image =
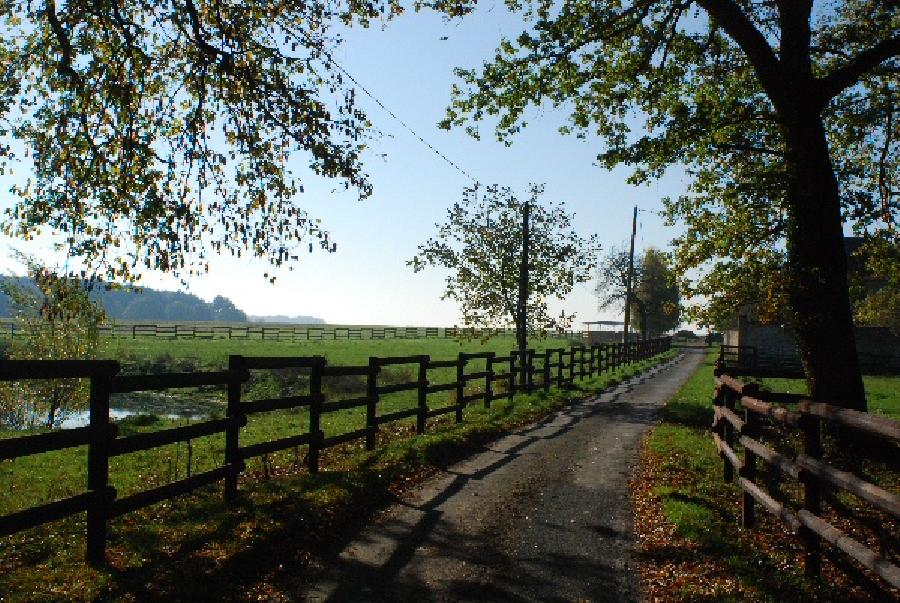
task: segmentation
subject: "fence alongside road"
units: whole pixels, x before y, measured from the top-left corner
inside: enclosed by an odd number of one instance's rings
[[[174,323],[111,323],[100,326],[100,335],[104,337],[126,338],[205,339],[260,340],[273,341],[307,341],[397,339],[446,339],[469,338],[476,339],[498,334],[513,335],[514,329],[485,329],[450,327],[337,326],[238,324],[193,323],[178,324]],[[24,326],[11,321],[0,322],[0,337],[14,337],[23,335]],[[547,331],[547,337],[582,340],[585,336],[582,331]]]
[[[149,375],[118,375],[119,365],[116,361],[0,361],[0,381],[85,378],[90,380],[90,422],[88,426],[0,440],[0,461],[57,450],[87,445],[87,491],[69,497],[0,517],[0,537],[83,512],[87,512],[87,558],[96,564],[104,561],[110,519],[223,480],[226,500],[237,495],[238,480],[248,458],[299,446],[308,446],[307,463],[309,472],[318,472],[321,450],[362,438],[367,449],[373,448],[381,424],[415,417],[417,434],[425,433],[428,419],[450,413],[461,423],[466,406],[477,401],[489,408],[494,399],[514,396],[517,392],[560,387],[669,350],[670,337],[629,343],[515,352],[501,357],[492,352],[472,354],[460,353],[455,359],[433,360],[427,355],[389,358],[371,357],[365,366],[331,366],[324,357],[259,357],[231,356],[227,371]],[[109,416],[110,394],[223,385],[227,391],[226,417],[184,426],[120,437]],[[215,434],[224,434],[224,465],[119,499],[109,480],[109,458]],[[297,408],[309,409],[308,430],[280,439],[248,445],[240,444],[240,430],[250,414]],[[242,397],[242,384],[250,378],[250,372],[288,368],[305,369],[309,374],[307,395],[246,401]],[[326,435],[321,428],[322,415],[352,408],[366,408],[365,428],[347,433]],[[324,380],[347,376],[364,376],[366,384],[365,396],[336,400],[325,398]],[[403,391],[416,391],[416,407],[379,415],[381,397]],[[416,380],[403,383],[381,384],[378,378],[381,368],[390,365],[416,366]],[[456,368],[455,381],[434,384],[429,378],[429,370]],[[428,406],[428,394],[454,391],[453,404],[434,408]],[[466,373],[466,367],[473,360],[483,361],[484,370]]]
[[[900,516],[900,497],[850,471],[841,470],[824,460],[822,427],[850,432],[866,443],[853,449],[853,454],[867,453],[871,456],[880,449],[896,456],[896,447],[900,441],[900,421],[809,400],[805,395],[764,392],[757,384],[740,382],[737,376],[766,377],[791,376],[795,374],[778,375],[775,366],[756,370],[739,361],[742,355],[752,355],[753,351],[728,346],[722,348],[715,372],[716,391],[714,401],[713,439],[723,461],[723,474],[726,482],[736,482],[743,492],[742,519],[744,528],[752,528],[756,522],[756,505],[760,506],[781,520],[791,533],[799,535],[805,548],[805,570],[809,576],[819,577],[823,544],[828,543],[895,588],[900,588],[900,569],[893,563],[884,543],[879,553],[823,519],[823,501],[829,502],[833,508],[849,510],[853,531],[862,525],[858,512],[839,500],[839,493],[848,492],[896,521]],[[768,482],[771,490],[781,490],[781,475],[798,481],[802,489],[802,507],[795,510],[777,494],[764,489],[757,482],[757,460],[768,464],[776,473]],[[791,435],[791,430],[802,437],[802,453],[779,453]],[[770,446],[763,443],[767,426],[779,431],[769,435]],[[896,462],[888,471],[897,472]],[[739,455],[738,444],[743,450],[743,457]],[[863,459],[854,459],[861,467]],[[896,548],[896,531],[893,542]]]

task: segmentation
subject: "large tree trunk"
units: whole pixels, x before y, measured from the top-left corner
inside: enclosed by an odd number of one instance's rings
[[[802,361],[812,398],[848,408],[866,410],[866,401],[856,349],[847,277],[847,269],[838,186],[830,156],[822,119],[818,109],[801,103],[784,118],[783,126],[786,142],[788,178],[787,200],[788,208],[787,248],[788,252],[789,298]]]

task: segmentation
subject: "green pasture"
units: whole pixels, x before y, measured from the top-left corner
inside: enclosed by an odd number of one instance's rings
[[[182,366],[194,365],[198,368],[214,370],[226,367],[229,355],[238,354],[249,356],[325,356],[331,364],[351,365],[366,364],[370,356],[386,357],[393,356],[428,355],[434,360],[453,359],[461,352],[495,351],[499,356],[507,354],[516,347],[514,336],[502,335],[487,340],[419,339],[381,339],[322,341],[289,341],[220,339],[110,338],[102,340],[101,357],[120,360],[128,372],[138,372],[156,359],[158,365],[170,362],[177,367],[179,359]],[[528,344],[537,350],[570,346],[573,341],[557,338],[532,338]]]
[[[333,365],[364,365],[372,355],[381,357],[429,354],[435,359],[453,359],[461,352],[493,351],[507,355],[515,342],[510,336],[487,341],[409,340],[383,340],[282,343],[266,341],[188,340],[161,341],[149,338],[106,342],[103,357],[123,359],[123,372],[143,373],[225,369],[229,354],[238,353],[249,356],[296,356],[323,355]],[[0,514],[82,492],[86,477],[86,446],[17,459],[14,463],[0,463]],[[218,434],[113,458],[110,463],[110,482],[122,496],[223,465],[224,435]],[[168,408],[197,407],[210,418],[224,416],[225,396],[224,386],[198,389],[169,390],[152,398],[155,412],[143,412],[117,422],[120,435],[158,430],[197,422],[189,419],[169,420],[161,417]],[[252,414],[238,436],[242,446],[307,432],[309,423],[307,408]],[[307,374],[302,368],[273,371],[252,371],[251,379],[243,388],[242,400],[308,394]],[[327,438],[365,427],[365,407],[323,414],[320,425]],[[358,397],[365,393],[366,379],[361,376],[323,378],[323,389],[329,401]],[[291,450],[248,460],[249,470],[269,472],[290,464],[301,465],[305,452]],[[382,395],[377,406],[378,416],[418,406],[415,390]],[[379,386],[417,380],[417,364],[385,366],[378,378]],[[428,394],[428,407],[434,409],[455,404],[456,391]],[[428,378],[433,384],[455,382],[456,368],[429,370]],[[416,423],[414,417],[383,426],[387,429],[408,429]],[[127,396],[112,396],[111,407],[128,407],[134,403]],[[466,395],[483,391],[484,379],[468,383]],[[560,346],[559,340],[535,340],[534,349]],[[471,360],[465,372],[483,371],[484,360]],[[503,381],[494,384],[495,395],[506,390]],[[23,433],[0,430],[0,437],[13,437]],[[467,415],[474,411],[475,404],[466,409]],[[138,408],[145,408],[143,397]]]

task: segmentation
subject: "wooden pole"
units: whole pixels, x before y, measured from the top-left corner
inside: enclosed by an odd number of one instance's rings
[[[235,498],[237,494],[238,475],[244,466],[239,457],[239,427],[238,418],[241,414],[240,404],[241,398],[241,381],[234,376],[227,386],[227,397],[226,416],[233,421],[226,427],[225,438],[225,463],[232,469],[225,479],[224,496],[226,500]],[[229,358],[229,370],[233,373],[246,371],[246,364],[243,356],[232,354]]]
[[[366,418],[366,427],[365,446],[366,450],[373,450],[375,446],[375,439],[377,427],[376,416],[378,396],[377,389],[377,378],[380,368],[377,363],[378,358],[373,357],[369,357],[369,371],[367,377],[367,395]]]
[[[526,201],[522,210],[522,245],[519,271],[516,321],[517,325],[517,346],[521,373],[520,384],[524,385],[528,383],[527,372],[527,304],[529,289],[529,264],[530,242],[530,201]]]
[[[430,361],[430,356],[424,356],[419,360],[418,377],[418,405],[417,426],[417,433],[422,434],[425,432],[427,415],[428,410],[427,403],[427,388],[429,384],[427,378],[427,372]]]
[[[309,413],[309,432],[312,438],[309,444],[307,461],[309,473],[317,473],[319,468],[319,458],[322,441],[324,440],[324,435],[321,429],[321,413],[323,400],[322,385],[322,371],[325,361],[312,365],[310,376],[310,393],[311,401]]]
[[[634,250],[636,233],[637,217],[638,209],[635,205],[633,215],[633,220],[629,254],[629,267],[626,279],[626,298],[624,318],[624,324],[623,343],[629,342],[630,311],[632,295],[634,264]]]
[[[114,490],[108,486],[109,468],[109,449],[111,440],[115,437],[114,426],[109,423],[109,401],[113,374],[94,374],[90,380],[90,426],[92,430],[92,437],[88,449],[87,478],[88,488],[94,496],[87,510],[86,556],[89,563],[96,566],[104,565],[106,561],[106,548],[107,526],[112,499],[115,495]]]

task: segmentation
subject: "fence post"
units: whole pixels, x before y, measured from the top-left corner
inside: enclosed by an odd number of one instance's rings
[[[486,368],[484,407],[490,409],[493,397],[493,389],[492,389],[494,370],[493,366],[496,353],[494,352],[489,352],[485,362]]]
[[[380,370],[377,357],[369,357],[369,371],[367,377],[367,395],[366,418],[366,427],[365,446],[366,450],[373,450],[375,446],[375,439],[377,427],[376,420],[376,411],[378,399],[377,388],[377,376]]]
[[[756,520],[755,507],[755,499],[744,490],[742,504],[742,524],[745,529],[753,526]],[[744,466],[740,475],[751,481],[756,477],[756,454],[745,446],[744,451]],[[759,431],[759,418],[757,414],[745,408],[744,415],[746,436],[750,438],[757,438]],[[743,389],[743,395],[754,397],[758,396],[759,388],[758,384],[746,384]]]
[[[558,356],[557,371],[557,387],[562,388],[564,380],[563,375],[563,363],[564,349],[559,347],[556,351]]]
[[[822,455],[821,427],[820,419],[806,412],[802,401],[800,409],[802,413],[800,424],[804,438],[804,454],[814,459],[820,459]],[[803,525],[799,533],[805,549],[804,567],[806,575],[810,577],[819,577],[821,568],[821,544],[818,536]],[[821,489],[818,479],[804,470],[801,474],[801,480],[803,484],[804,508],[817,516],[821,514]]]
[[[534,379],[535,367],[534,362],[536,353],[534,349],[527,349],[526,352],[527,371],[526,369],[527,383],[527,392],[531,393],[534,389]]]
[[[734,447],[734,428],[728,420],[721,419],[720,421],[722,432],[722,439],[726,445],[733,449]],[[726,483],[731,483],[734,479],[734,468],[730,461],[725,457],[723,457],[723,478]],[[735,407],[735,394],[730,388],[726,387],[723,390],[723,398],[724,406],[733,411]]]
[[[311,439],[308,448],[308,469],[310,473],[317,473],[319,468],[319,459],[321,447],[325,435],[321,429],[321,413],[323,401],[322,382],[322,373],[327,361],[323,358],[321,362],[317,362],[311,367],[309,384],[311,401],[309,413],[309,431]]]
[[[456,423],[462,422],[463,418],[463,399],[465,395],[465,380],[464,371],[466,363],[465,353],[460,352],[458,356],[457,368],[456,393],[456,400],[457,408],[455,414]]]
[[[517,374],[516,357],[517,351],[510,351],[509,374],[510,372],[509,381],[509,399],[512,399],[516,392],[517,383],[516,380]]]
[[[590,357],[589,374],[590,378],[593,378],[596,371],[596,365],[597,357],[596,359],[597,345],[591,345],[590,352]]]
[[[569,357],[569,375],[568,379],[569,383],[574,383],[575,377],[575,365],[576,347],[571,345],[568,353]]]
[[[241,400],[241,384],[246,378],[247,369],[244,357],[239,355],[230,355],[229,360],[229,370],[232,374],[227,385],[227,396],[226,417],[231,420],[225,430],[225,463],[231,470],[225,478],[224,495],[226,501],[237,497],[237,487],[239,474],[244,468],[244,464],[239,457],[239,428],[246,423],[246,418],[241,412],[240,404]]]
[[[430,361],[430,356],[421,356],[419,361],[418,380],[418,403],[417,426],[417,433],[422,434],[425,432],[427,415],[428,410],[427,403],[427,388],[429,384],[427,378],[427,372]]]
[[[552,379],[551,372],[552,357],[553,351],[547,348],[544,352],[543,381],[543,387],[545,392],[548,392],[550,388],[550,384]]]
[[[116,494],[114,489],[108,485],[109,467],[109,447],[111,440],[116,437],[116,427],[109,422],[109,402],[112,378],[119,371],[117,363],[111,372],[98,372],[90,377],[90,425],[92,432],[88,449],[87,470],[87,486],[93,495],[87,510],[86,551],[87,561],[93,565],[98,566],[105,564],[107,526],[111,503]]]
[[[586,350],[583,344],[579,349],[579,377],[582,381],[585,376],[585,354]]]

